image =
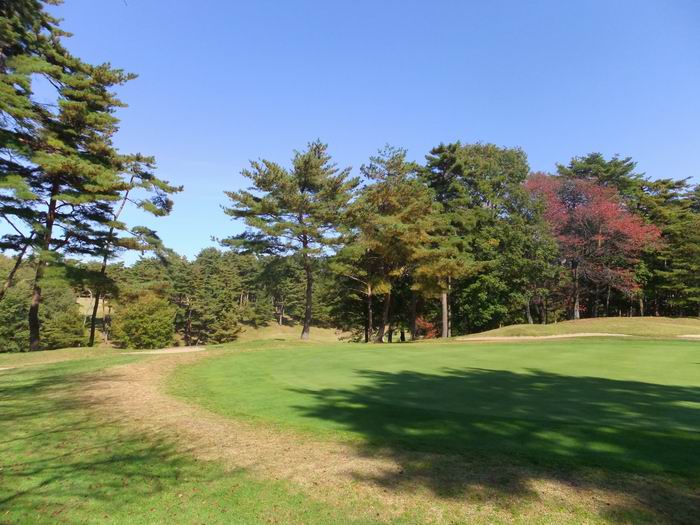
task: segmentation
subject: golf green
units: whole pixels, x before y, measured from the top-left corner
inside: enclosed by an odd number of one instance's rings
[[[178,370],[170,382],[171,392],[194,401],[219,414],[314,434],[322,439],[339,439],[363,446],[379,446],[391,449],[457,453],[473,457],[488,457],[513,462],[560,466],[592,466],[636,472],[667,472],[695,478],[700,476],[700,348],[699,342],[606,338],[590,338],[583,340],[534,341],[511,343],[427,343],[386,345],[270,343],[268,348],[237,352],[235,345],[218,356]]]

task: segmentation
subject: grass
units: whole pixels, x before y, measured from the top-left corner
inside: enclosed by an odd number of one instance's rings
[[[331,443],[344,442],[362,457],[385,454],[401,466],[400,476],[379,470],[371,482],[391,498],[393,493],[429,494],[428,506],[382,515],[383,522],[424,522],[427,516],[440,523],[698,523],[700,504],[700,341],[595,338],[591,339],[482,343],[443,342],[373,345],[338,343],[334,331],[317,331],[311,343],[296,341],[297,327],[270,327],[245,334],[241,342],[223,346],[193,365],[177,369],[168,386],[171,392],[227,417],[258,423],[261,429],[273,427],[293,441],[295,436]],[[17,366],[0,374],[0,523],[307,523],[378,523],[357,500],[338,494],[338,501],[317,501],[295,484],[197,459],[170,434],[144,434],[120,417],[99,416],[80,395],[81,387],[95,372],[153,357],[128,355],[113,349],[101,348],[0,355],[0,366]],[[614,504],[600,504],[600,494],[615,494]],[[676,330],[693,334],[684,319]]]
[[[279,325],[275,323],[268,324],[270,325],[256,328],[248,327],[244,327],[238,338],[238,342],[247,342],[264,340],[281,341],[298,341],[302,329],[301,325]],[[309,340],[313,342],[337,342],[341,338],[343,334],[333,329],[314,327],[311,331]]]
[[[613,490],[671,516],[670,522],[695,523],[700,508],[696,492],[700,484],[700,343],[688,341],[593,339],[480,344],[448,343],[379,345],[329,344],[308,345],[288,343],[260,352],[227,353],[177,371],[170,382],[170,391],[220,414],[309,435],[324,440],[341,440],[355,445],[364,454],[389,451],[401,463],[405,451],[457,454],[469,460],[473,472],[452,474],[447,478],[439,471],[451,468],[435,458],[419,466],[406,461],[404,477],[409,476],[439,497],[464,497],[475,476],[479,483],[500,470],[504,478],[490,489],[501,496],[515,497],[535,479],[570,479],[594,489]],[[634,515],[622,513],[611,522],[662,522],[660,515]],[[394,488],[397,481],[389,474],[378,483]],[[590,515],[571,519],[575,522],[590,521]],[[634,478],[641,484],[625,485]]]
[[[127,363],[140,357],[112,355],[23,368],[0,373],[0,524],[85,523],[223,523],[230,524],[285,523],[356,523],[337,509],[315,503],[289,485],[281,482],[256,479],[243,470],[226,471],[215,463],[196,461],[171,440],[133,432],[119,420],[98,420],[79,398],[79,386],[90,374],[110,366]]]
[[[105,346],[99,346],[92,348],[84,347],[21,353],[0,353],[0,368],[9,367],[20,367],[62,362],[65,361],[88,360],[99,359],[107,357],[116,357],[120,355],[121,351]]]
[[[564,335],[582,333],[598,333],[621,334],[633,336],[658,338],[673,337],[684,335],[700,335],[700,318],[638,317],[610,317],[606,318],[596,318],[567,321],[544,325],[538,324],[528,324],[512,325],[464,337],[465,341],[468,337],[539,336]]]
[[[574,465],[592,464],[631,471],[673,472],[700,477],[700,457],[693,452],[700,446],[700,344],[694,342],[597,339],[582,341],[493,344],[466,347],[458,344],[416,344],[387,346],[321,345],[224,355],[176,372],[173,390],[221,414],[274,423],[322,435],[358,440],[375,445],[394,445],[428,451],[509,451],[515,456],[548,463]]]

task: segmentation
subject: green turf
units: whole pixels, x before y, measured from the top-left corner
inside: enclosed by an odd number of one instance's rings
[[[526,324],[512,325],[468,336],[463,339],[493,336],[540,336],[563,335],[582,333],[597,333],[620,334],[635,336],[659,338],[686,335],[700,335],[700,319],[696,318],[640,317],[606,317],[602,318],[591,318],[546,324]]]
[[[347,439],[362,444],[437,452],[497,455],[516,462],[566,467],[594,466],[618,472],[668,473],[694,479],[700,478],[700,354],[700,342],[597,339],[477,344],[470,343],[382,345],[328,344],[307,345],[286,343],[265,351],[230,353],[179,370],[172,380],[171,390],[221,414],[279,425],[327,437]]]
[[[125,356],[113,356],[42,365],[0,372],[0,524],[91,523],[149,524],[153,523],[214,524],[302,523],[306,524],[357,523],[340,510],[315,503],[285,483],[256,479],[244,471],[227,471],[212,463],[198,462],[178,449],[171,441],[133,433],[122,421],[99,421],[77,397],[73,389],[89,373],[137,358]]]

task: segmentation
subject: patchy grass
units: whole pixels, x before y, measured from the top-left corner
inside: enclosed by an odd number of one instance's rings
[[[0,368],[5,367],[16,367],[54,363],[66,361],[85,360],[101,359],[107,357],[114,357],[120,355],[120,351],[107,346],[98,346],[93,348],[85,347],[38,351],[34,352],[8,353],[0,353]]]
[[[674,337],[682,335],[700,335],[700,319],[694,318],[639,317],[610,317],[606,318],[583,319],[574,321],[565,321],[546,325],[536,324],[524,324],[508,326],[464,337],[465,340],[474,337],[541,336],[562,335],[584,333],[604,333],[657,338]]]
[[[270,323],[269,325],[256,328],[250,327],[244,327],[238,338],[238,342],[246,342],[264,340],[293,341],[299,340],[302,328],[302,325],[279,325],[275,323]],[[312,327],[309,341],[314,342],[338,342],[344,334],[334,329],[324,328]]]
[[[486,480],[494,469],[501,469],[504,478],[491,490],[518,499],[520,489],[545,478],[556,484],[565,479],[593,490],[615,491],[625,499],[639,502],[647,509],[631,517],[622,507],[611,521],[692,523],[700,511],[700,456],[700,343],[681,341],[601,339],[475,344],[333,345],[284,344],[266,351],[223,354],[177,371],[170,385],[174,392],[224,416],[297,431],[325,440],[341,440],[355,445],[364,455],[387,450],[400,462],[405,450],[429,454],[424,464],[406,463],[401,484],[409,477],[433,491],[436,498],[466,496],[475,470]],[[441,471],[450,467],[430,454],[456,454],[471,461],[472,472],[452,473],[447,481]],[[400,482],[392,475],[377,481],[395,489]],[[551,509],[542,509],[543,524]]]
[[[296,329],[270,326],[240,342],[192,355],[132,356],[113,349],[73,349],[25,354],[0,355],[0,364],[17,368],[0,372],[0,523],[304,523],[308,524],[345,523],[698,523],[700,504],[700,342],[676,340],[599,339],[486,343],[437,342],[382,345],[334,343],[335,334],[316,330],[315,337],[329,341],[298,342]],[[98,374],[118,387],[114,398],[83,395]],[[156,387],[178,359],[183,364],[170,379],[170,388],[187,403],[164,396]],[[188,433],[175,426],[176,407],[188,421]],[[148,378],[141,369],[160,364],[167,370]],[[195,447],[206,441],[212,446],[200,454]],[[153,389],[135,389],[134,379]],[[191,401],[221,415],[212,415]]]
[[[222,523],[230,524],[285,523],[323,524],[330,523],[357,523],[336,509],[315,503],[289,485],[281,482],[255,479],[243,470],[226,470],[216,463],[197,461],[167,436],[158,437],[137,433],[116,417],[109,419],[100,418],[81,400],[80,387],[85,378],[108,366],[128,363],[140,358],[132,356],[112,356],[28,367],[0,372],[0,524],[83,523],[120,523],[139,524],[162,523]]]

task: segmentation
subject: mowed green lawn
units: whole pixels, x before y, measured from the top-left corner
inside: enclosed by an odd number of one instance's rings
[[[272,349],[225,354],[179,370],[171,380],[170,390],[221,414],[294,429],[326,438],[347,440],[365,446],[460,454],[568,469],[592,466],[615,472],[662,473],[697,480],[700,475],[700,342],[596,338],[592,339],[498,343],[429,343],[383,345],[274,343]]]
[[[244,525],[278,523],[314,524],[343,523],[372,523],[353,519],[340,510],[313,502],[304,494],[284,482],[255,478],[242,469],[225,469],[213,462],[197,461],[168,436],[158,437],[137,432],[116,415],[112,418],[97,417],[88,404],[81,400],[81,386],[93,375],[113,366],[141,359],[106,350],[94,352],[83,348],[3,356],[3,366],[22,366],[16,369],[0,371],[0,524],[152,524],[156,523],[199,524],[239,524]]]

